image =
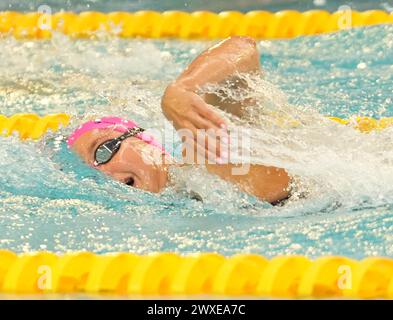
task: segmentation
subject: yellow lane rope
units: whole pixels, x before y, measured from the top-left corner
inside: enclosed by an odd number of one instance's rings
[[[77,293],[127,295],[180,295],[185,296],[202,295],[304,298],[348,297],[361,298],[393,298],[393,259],[381,257],[369,257],[359,261],[340,256],[327,256],[311,260],[303,256],[278,256],[269,260],[262,256],[251,254],[243,254],[227,257],[213,253],[202,253],[184,256],[172,253],[157,253],[143,256],[130,253],[117,253],[98,255],[88,252],[76,252],[59,255],[49,252],[37,252],[18,255],[10,251],[0,249],[0,293],[27,294],[50,293]]]
[[[42,39],[51,37],[52,31],[60,32],[75,38],[90,38],[102,33],[122,37],[202,39],[214,39],[225,38],[232,35],[240,35],[249,36],[259,39],[290,38],[303,35],[312,35],[348,29],[354,27],[393,23],[393,14],[382,10],[372,10],[361,12],[353,10],[343,10],[332,13],[321,10],[313,10],[302,12],[291,10],[285,10],[274,13],[266,11],[252,11],[245,13],[234,11],[228,11],[217,13],[206,11],[187,12],[175,11],[160,12],[154,11],[118,12],[105,13],[92,11],[82,12],[78,14],[73,12],[62,12],[51,14],[36,12],[23,13],[10,11],[0,12],[0,35],[12,35],[19,39]]]
[[[69,115],[63,113],[46,115],[41,117],[35,114],[25,113],[20,113],[7,117],[0,114],[0,135],[8,136],[16,132],[21,139],[33,139],[35,140],[40,138],[49,130],[53,132],[57,131],[59,128],[67,126],[71,119]],[[353,127],[358,130],[365,133],[375,130],[381,130],[393,126],[393,117],[389,118],[389,117],[378,119],[367,117],[356,117],[349,119],[343,119],[335,117],[329,117],[329,119],[341,124]]]

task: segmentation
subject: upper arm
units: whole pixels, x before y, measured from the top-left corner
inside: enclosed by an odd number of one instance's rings
[[[259,55],[255,41],[251,38],[247,37],[235,36],[222,41],[199,55],[183,72],[172,85],[173,86],[197,93],[198,89],[209,83],[219,84],[226,80],[235,78],[237,73],[260,72],[260,68]],[[221,94],[212,93],[200,96],[206,101],[204,102],[218,107],[230,113],[240,116],[242,115],[242,108],[250,104],[250,101],[236,101]],[[165,107],[170,90],[169,86],[164,94],[163,105]],[[231,81],[236,86],[244,86],[246,83],[237,79],[238,81]]]
[[[240,36],[234,36],[229,38],[222,43],[222,50],[221,54],[226,55],[224,54],[231,53],[236,61],[236,71],[241,72],[256,72],[260,71],[261,66],[260,65],[259,54],[256,43],[254,39],[250,37]]]
[[[257,74],[261,72],[260,58],[255,41],[252,38],[248,37],[235,36],[228,39],[221,43],[221,50],[217,51],[216,54],[225,57],[225,55],[232,52],[236,52],[237,57],[232,59],[237,60],[235,70],[219,83],[228,82],[224,85],[231,90],[241,89],[248,90],[248,85],[244,78],[238,75],[238,73],[250,73]],[[230,98],[226,95],[224,90],[218,90],[218,92],[204,94],[203,97],[206,103],[216,106],[224,110],[237,116],[242,116],[243,113],[247,106],[253,104],[252,99],[243,100],[241,101]]]

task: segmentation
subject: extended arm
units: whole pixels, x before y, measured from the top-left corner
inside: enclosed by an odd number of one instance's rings
[[[205,154],[209,156],[212,152],[208,140],[204,140],[202,144],[198,146],[197,135],[198,129],[214,129],[218,130],[225,125],[223,120],[214,110],[212,104],[238,116],[242,116],[242,107],[246,106],[249,101],[234,102],[212,94],[198,96],[198,89],[207,83],[219,83],[232,78],[238,73],[249,72],[260,72],[259,55],[254,41],[246,37],[232,37],[207,50],[197,57],[187,68],[166,90],[162,102],[162,108],[166,117],[173,122],[176,129],[188,129],[193,133],[194,145],[201,149],[205,150]],[[241,175],[233,175],[233,169],[237,166],[230,163],[217,165],[217,164],[206,164],[207,170],[212,173],[217,175],[226,180],[236,184],[244,191],[253,194],[263,200],[273,202],[286,198],[288,193],[289,176],[284,169],[259,165],[250,165],[249,170]],[[214,146],[214,154],[220,161],[222,154],[221,149]]]

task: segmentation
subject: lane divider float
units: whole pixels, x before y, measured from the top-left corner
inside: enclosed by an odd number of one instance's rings
[[[5,136],[9,136],[15,133],[23,140],[26,139],[31,139],[35,140],[39,139],[48,131],[55,132],[69,124],[72,117],[64,113],[52,114],[46,115],[42,117],[36,114],[28,113],[19,113],[8,117],[0,114],[0,135]],[[364,133],[382,130],[387,128],[393,126],[393,117],[387,117],[379,119],[376,119],[368,117],[354,117],[350,119],[343,119],[335,117],[327,117],[330,119],[338,123],[352,127]]]
[[[169,11],[161,12],[155,11],[115,12],[105,13],[93,11],[89,11],[78,13],[62,11],[54,14],[38,12],[32,12],[24,13],[12,11],[0,12],[0,35],[11,35],[18,39],[46,39],[51,37],[53,31],[62,33],[74,38],[93,38],[100,34],[106,34],[126,38],[138,37],[143,38],[217,39],[235,35],[249,36],[258,39],[292,38],[299,36],[313,35],[344,30],[355,27],[393,23],[393,14],[382,10],[372,10],[361,12],[354,10],[343,10],[332,13],[322,10],[313,10],[302,12],[291,10],[285,10],[277,12],[271,12],[258,10],[245,13],[234,11],[226,11],[218,13],[207,11],[186,12],[180,11]]]
[[[369,257],[359,261],[340,256],[326,256],[311,260],[307,257],[295,255],[279,256],[270,259],[254,254],[241,254],[227,257],[214,253],[201,253],[193,255],[180,255],[173,253],[155,253],[148,255],[136,255],[132,253],[113,253],[101,255],[88,252],[75,252],[58,255],[47,251],[18,254],[5,250],[0,250],[0,293],[15,294],[77,294],[141,296],[184,296],[207,295],[212,296],[298,298],[321,298],[344,297],[369,299],[374,298],[393,299],[393,259],[382,257]]]

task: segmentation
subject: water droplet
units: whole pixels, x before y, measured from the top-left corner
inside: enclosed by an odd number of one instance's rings
[[[362,62],[358,64],[357,67],[359,69],[366,69],[367,68],[367,64],[363,62]]]

